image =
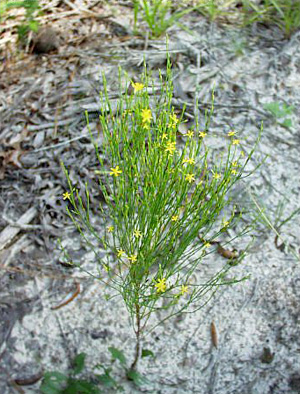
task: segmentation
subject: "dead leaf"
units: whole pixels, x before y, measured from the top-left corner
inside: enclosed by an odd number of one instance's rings
[[[235,250],[231,250],[223,248],[219,243],[218,245],[217,252],[222,256],[225,258],[230,259],[234,259],[238,257],[238,252]]]

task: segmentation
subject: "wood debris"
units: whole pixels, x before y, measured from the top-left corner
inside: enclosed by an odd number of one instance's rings
[[[73,300],[80,294],[81,288],[79,283],[77,281],[76,285],[76,288],[74,292],[69,294],[63,301],[56,305],[51,307],[52,310],[56,310],[59,309],[64,306],[68,304]]]
[[[218,339],[216,327],[213,321],[212,320],[210,328],[211,336],[212,343],[215,348],[219,347],[218,346]]]
[[[16,222],[16,226],[15,227],[11,225],[7,226],[0,234],[0,251],[7,247],[7,246],[21,230],[21,226],[29,223],[34,219],[37,214],[37,208],[33,207],[32,207],[26,211]]]

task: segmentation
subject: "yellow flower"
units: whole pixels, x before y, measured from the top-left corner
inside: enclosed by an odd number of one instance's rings
[[[165,133],[163,133],[161,138],[162,140],[167,139],[167,134]]]
[[[124,118],[127,116],[125,115],[131,116],[132,115],[132,111],[128,109],[125,109],[122,114],[122,117]]]
[[[174,114],[170,115],[170,118],[173,124],[174,122],[175,126],[179,121],[179,120],[176,115],[177,114]]]
[[[211,246],[211,243],[207,242],[205,242],[204,247],[207,248]]]
[[[180,295],[183,295],[188,292],[188,286],[185,285],[181,285],[181,288]]]
[[[235,167],[239,166],[238,165],[238,163],[239,162],[236,161],[232,162],[232,166]]]
[[[133,234],[136,238],[140,238],[142,235],[143,234],[139,231],[141,230],[134,230]]]
[[[133,255],[128,256],[128,260],[129,260],[133,263],[135,263],[137,260],[137,255],[135,254],[131,254]]]
[[[141,83],[136,82],[138,83],[136,83],[132,82],[131,84],[134,90],[134,94],[135,93],[143,89],[144,87],[145,86]]]
[[[118,258],[120,258],[125,254],[124,250],[120,249],[119,248],[117,255]]]
[[[199,133],[199,137],[204,138],[207,134],[207,133],[200,131]]]
[[[64,194],[63,192],[63,200],[69,199],[69,201],[71,196],[69,192],[65,192]]]
[[[171,217],[171,221],[175,222],[178,221],[179,215],[174,215]]]
[[[229,225],[229,221],[227,221],[227,220],[223,218],[222,221],[222,223],[223,227],[227,227]]]
[[[236,175],[237,174],[237,170],[236,169],[232,169],[231,172],[231,174]]]
[[[179,120],[176,115],[177,114],[171,114],[170,117],[170,121],[168,125],[168,127],[170,127],[174,129],[175,129],[177,124],[179,121]]]
[[[234,131],[230,131],[230,133],[229,131],[227,135],[230,137],[230,136],[234,136],[236,132]]]
[[[183,163],[194,164],[195,164],[195,160],[192,158],[185,158],[183,161]]]
[[[122,172],[123,171],[119,169],[119,166],[114,167],[116,168],[111,168],[111,170],[110,175],[114,175],[115,177],[119,176]]]
[[[220,179],[221,177],[221,175],[217,173],[213,172],[213,178],[216,179]]]
[[[184,135],[190,138],[192,138],[194,135],[194,131],[191,130],[187,131],[188,132]]]
[[[194,181],[195,181],[195,179],[194,174],[187,174],[185,179],[190,183]]]
[[[165,150],[167,152],[171,155],[173,155],[176,149],[175,147],[176,143],[177,142],[167,142]]]
[[[238,139],[234,139],[233,141],[233,145],[239,145],[240,144],[240,140]]]
[[[159,279],[155,285],[156,289],[157,287],[157,292],[165,292],[167,287],[166,283],[166,279],[164,278],[160,279]]]
[[[107,229],[108,232],[111,233],[114,231],[114,226],[108,226]]]
[[[149,109],[143,109],[142,112],[142,122],[145,123],[150,122],[152,118],[151,110]]]

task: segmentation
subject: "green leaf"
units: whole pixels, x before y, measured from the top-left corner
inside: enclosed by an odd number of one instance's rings
[[[138,372],[134,370],[129,370],[127,373],[127,378],[132,381],[138,386],[140,386],[143,384],[148,384],[150,383],[149,380],[142,375]]]
[[[293,113],[294,109],[294,108],[293,106],[289,106],[284,103],[283,106],[283,110],[284,110],[286,114],[291,115]]]
[[[109,347],[108,349],[110,352],[112,356],[113,360],[119,360],[122,365],[125,366],[126,366],[126,359],[123,352],[114,347]]]
[[[29,21],[28,25],[30,30],[34,32],[37,32],[38,31],[39,23],[37,21],[33,20]]]
[[[65,383],[68,379],[68,378],[65,374],[55,371],[51,372],[46,372],[44,375],[44,380],[55,382],[60,383],[58,384]]]
[[[7,7],[6,4],[0,3],[0,19],[1,21],[1,16],[5,14],[3,13],[5,12]]]
[[[265,109],[272,113],[275,117],[280,117],[278,116],[280,112],[279,103],[277,102],[270,102],[272,103],[267,103],[263,105],[264,109]]]
[[[116,386],[117,384],[117,382],[111,377],[109,373],[107,373],[100,375],[96,375],[97,378],[100,384],[107,388],[112,388]]]
[[[6,4],[7,8],[7,9],[14,8],[19,8],[24,6],[24,5],[23,1],[12,1]]]
[[[28,25],[24,24],[22,24],[17,27],[18,38],[23,41],[28,33],[29,29]]]
[[[68,380],[67,376],[59,372],[46,372],[43,379],[42,384],[40,389],[42,394],[60,394],[65,386]]]
[[[104,373],[104,374],[99,375],[95,375],[99,382],[101,384],[107,388],[117,387],[117,383],[116,380],[111,377],[110,373],[112,370],[112,368],[107,368],[101,364],[97,364],[96,367],[98,369],[103,369]]]
[[[277,118],[281,118],[286,116],[292,114],[294,108],[292,107],[294,106],[289,106],[284,103],[274,102],[270,102],[272,103],[268,103],[264,104],[264,109],[265,109],[272,113],[272,115],[276,117]]]
[[[93,383],[85,380],[70,379],[67,388],[61,393],[64,394],[100,394],[101,392],[99,388]]]
[[[73,374],[75,375],[81,373],[84,367],[86,355],[85,353],[81,353],[77,355],[73,361]]]
[[[142,357],[147,357],[149,356],[154,357],[154,353],[150,350],[146,349],[143,349],[142,352],[141,357],[144,358]]]
[[[282,125],[283,126],[288,128],[292,127],[292,120],[288,118],[286,119],[281,123]]]
[[[44,394],[61,394],[61,389],[57,388],[54,388],[50,386],[46,385],[42,385],[40,389],[41,393]]]

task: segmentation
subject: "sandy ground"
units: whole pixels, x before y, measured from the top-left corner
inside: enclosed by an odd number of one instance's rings
[[[124,378],[124,372],[116,362],[113,366],[113,375],[125,389],[125,393],[180,393],[249,394],[300,393],[300,320],[299,214],[280,227],[279,231],[285,242],[285,247],[276,247],[274,231],[263,223],[259,224],[252,244],[242,264],[232,269],[232,275],[251,275],[247,282],[220,289],[208,305],[193,314],[181,315],[164,323],[144,339],[144,347],[153,351],[155,357],[142,358],[138,370],[148,378],[149,383],[138,388]],[[177,82],[189,96],[199,95],[201,103],[210,103],[211,88],[215,86],[215,112],[208,144],[217,152],[221,149],[225,132],[233,128],[238,131],[245,152],[249,152],[258,134],[263,120],[264,129],[259,146],[250,167],[254,166],[268,154],[267,159],[251,178],[247,178],[236,194],[236,201],[242,205],[253,205],[252,194],[276,227],[299,207],[300,175],[299,144],[300,33],[294,34],[289,41],[284,39],[278,30],[258,26],[243,30],[208,23],[203,18],[187,17],[186,22],[194,33],[193,37],[175,28],[170,33],[170,48],[177,72]],[[107,289],[81,273],[58,267],[53,276],[40,274],[53,267],[60,257],[55,235],[52,232],[46,243],[32,238],[18,249],[6,266],[14,267],[25,266],[25,273],[4,271],[1,275],[1,373],[0,392],[4,394],[17,392],[10,380],[34,375],[43,369],[65,371],[75,354],[82,352],[87,354],[87,374],[98,363],[110,366],[109,345],[123,350],[130,362],[133,356],[134,334],[131,328],[128,314],[120,298],[106,299]],[[143,68],[138,64],[144,53],[152,69],[157,70],[164,56],[164,41],[158,41],[150,48],[128,57],[128,48],[120,56],[123,67],[135,74]],[[93,259],[64,215],[62,225],[57,231],[63,243],[85,267],[92,267]],[[92,73],[95,82],[101,70],[108,70],[108,84],[112,86],[117,66],[100,61],[83,65],[72,86],[83,86],[82,81],[89,81]],[[285,118],[277,119],[264,109],[264,103],[278,102],[293,106],[291,127],[285,128],[280,124]],[[2,190],[2,199],[7,198],[9,189],[19,196],[14,206],[9,207],[10,216],[17,221],[21,208],[20,202],[25,189],[12,189],[12,181],[5,177],[6,185]],[[223,264],[222,257],[212,253],[196,274],[207,277]],[[80,280],[81,292],[71,303],[57,310],[50,309],[76,288],[72,275]],[[213,347],[211,335],[211,321],[216,325],[218,346]],[[38,393],[40,382],[21,388],[26,393]],[[72,146],[78,151],[82,145],[67,145],[60,150],[68,149],[68,155],[72,158]],[[87,166],[94,154],[87,140]],[[50,200],[64,189],[53,188]],[[40,173],[37,183],[46,179],[45,173]],[[233,243],[233,247],[242,250],[244,245]],[[38,194],[31,199],[33,203],[41,198]],[[57,172],[61,171],[56,163],[53,168]],[[59,223],[61,215],[52,219]],[[48,153],[38,152],[39,158]],[[33,193],[34,186],[25,193]]]

